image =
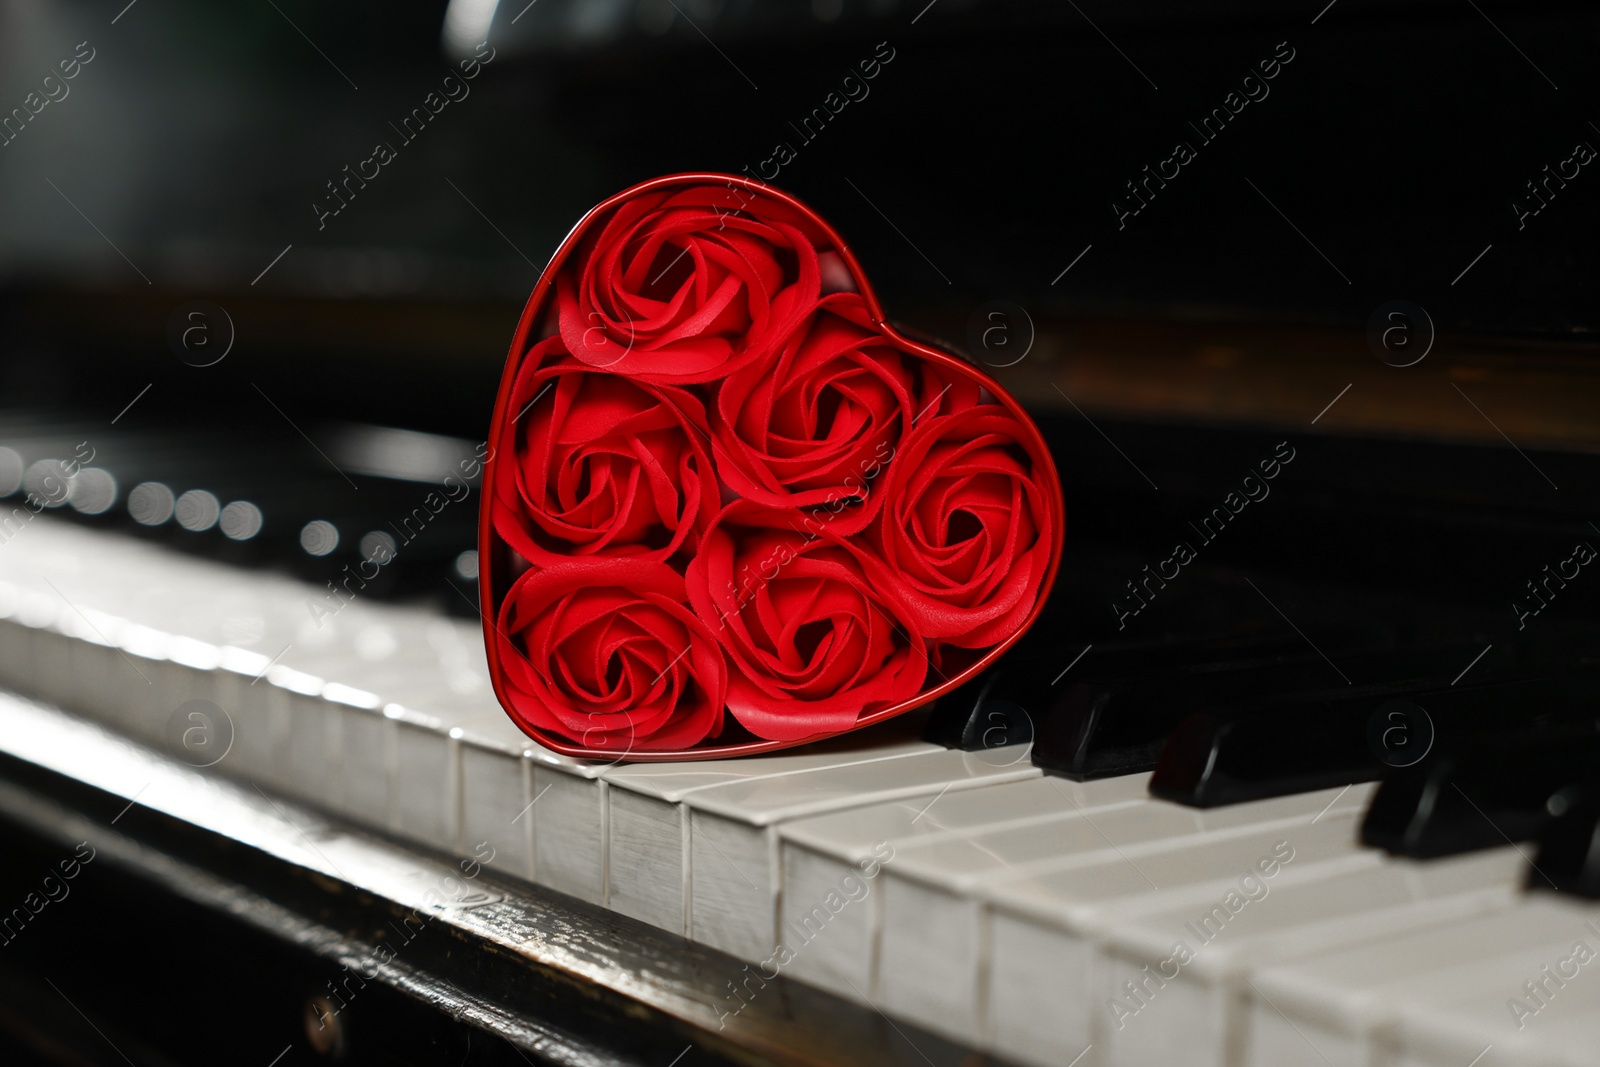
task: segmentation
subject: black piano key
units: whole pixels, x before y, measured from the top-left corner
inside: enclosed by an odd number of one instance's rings
[[[156,429],[114,428],[67,413],[0,412],[0,494],[22,492],[21,476],[31,465],[50,458],[70,460],[83,454],[80,441],[93,446],[92,466],[104,471],[116,488],[107,508],[89,513],[75,511],[64,498],[54,510],[62,516],[99,525],[115,525],[175,548],[246,566],[277,564],[320,586],[339,585],[342,595],[403,596],[418,594],[475,613],[476,584],[464,575],[475,563],[461,556],[476,546],[478,498],[452,465],[455,477],[415,481],[337,468],[316,449],[274,427],[196,423]],[[306,526],[321,520],[337,528],[339,544],[331,550],[312,554],[301,543]],[[332,449],[345,438],[326,428],[317,429]],[[402,443],[425,436],[384,430]],[[187,492],[187,526],[177,506]]]
[[[1334,672],[1321,657],[1300,645],[1293,651],[1251,660],[1224,662],[1154,680],[1118,681],[1107,684],[1085,679],[1064,688],[1041,727],[1034,762],[1044,769],[1080,780],[1153,770],[1169,737],[1187,716],[1207,708],[1240,706],[1269,697],[1282,700],[1325,690]],[[1386,684],[1395,679],[1444,681],[1478,650],[1465,645],[1430,649],[1377,650],[1340,657],[1351,677]],[[1478,667],[1486,674],[1500,670],[1511,654],[1508,650]]]
[[[1246,706],[1200,712],[1183,720],[1162,752],[1151,781],[1151,793],[1181,803],[1205,808],[1377,779],[1385,768],[1422,758],[1434,743],[1451,744],[1485,733],[1510,733],[1583,720],[1594,715],[1600,681],[1591,673],[1441,687],[1414,681],[1383,685],[1345,687],[1308,697],[1262,700]]]
[[[296,546],[305,515],[333,507],[346,500],[362,501],[362,493],[329,470],[320,470],[281,450],[263,449],[244,455],[229,450],[224,453],[229,462],[220,468],[170,461],[130,468],[141,476],[138,484],[166,487],[175,497],[175,512],[169,520],[156,524],[152,533],[181,549],[214,555],[232,562],[247,563],[288,558]],[[130,507],[135,503],[130,486]]]
[[[1441,744],[1424,761],[1387,772],[1363,820],[1362,841],[1395,854],[1421,858],[1445,856],[1535,838],[1549,821],[1550,798],[1576,778],[1600,766],[1600,722],[1600,718],[1523,733],[1488,735],[1463,742]]]
[[[1064,688],[1053,704],[1033,759],[1040,768],[1081,780],[1152,770],[1168,735],[1187,712],[1219,699],[1238,699],[1286,689],[1298,691],[1313,687],[1327,668],[1319,659],[1296,652],[1255,660],[1213,664],[1157,680],[1078,681]]]
[[[341,584],[355,575],[363,576],[385,595],[401,594],[428,589],[442,581],[470,584],[463,570],[476,577],[475,559],[463,561],[460,554],[475,551],[478,502],[475,495],[444,503],[436,512],[424,506],[412,507],[421,497],[421,486],[404,485],[398,493],[392,488],[374,495],[371,510],[351,513],[321,513],[298,526],[292,568],[297,575],[315,583]]]
[[[1039,647],[1044,643],[1032,634],[985,672],[938,700],[923,735],[928,741],[971,751],[994,747],[1001,736],[1036,738],[1038,725],[1050,718],[1063,693],[1086,680],[1105,687],[1135,677],[1187,677],[1225,669],[1230,665],[1276,661],[1285,658],[1302,658],[1303,644],[1275,638],[1235,637],[1182,641],[1160,641],[1079,647],[1064,654]],[[1001,744],[1024,743],[1012,739]]]
[[[319,491],[318,480],[287,458],[284,446],[258,440],[248,428],[194,426],[163,430],[124,431],[97,425],[84,427],[62,419],[30,427],[0,417],[0,445],[34,463],[49,458],[105,472],[115,484],[114,496],[106,508],[85,514],[77,507],[60,509],[62,514],[97,521],[137,518],[128,511],[130,493],[141,484],[164,486],[173,503],[186,491],[210,492],[217,497],[215,510],[218,514],[236,499],[262,507],[267,500],[300,501]],[[158,514],[140,525],[162,528],[165,536],[173,536],[175,516]],[[78,488],[75,484],[69,504],[77,499]],[[338,477],[329,469],[322,481]]]
[[[1544,888],[1592,900],[1600,900],[1600,768],[1591,767],[1583,776],[1554,793],[1547,802],[1548,821],[1539,836],[1538,847],[1527,874],[1527,886],[1531,889]]]
[[[1033,742],[1035,738],[1034,719],[1026,705],[1007,698],[1007,672],[1002,668],[987,671],[938,700],[929,716],[923,735],[925,740],[951,748],[971,752]]]

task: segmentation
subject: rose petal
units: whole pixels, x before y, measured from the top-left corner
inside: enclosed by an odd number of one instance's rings
[[[924,419],[904,441],[884,491],[889,500],[873,530],[873,540],[926,636],[963,648],[980,648],[995,644],[1012,634],[1032,610],[1055,543],[1045,491],[1034,479],[1035,464],[1025,460],[1028,436],[1019,422],[997,404],[981,404]],[[952,522],[959,513],[980,527],[969,539],[951,543]]]
[[[622,742],[641,751],[692,744],[721,732],[728,676],[719,642],[687,606],[683,578],[664,564],[636,559],[597,559],[528,570],[511,586],[500,608],[496,638],[511,700],[508,710],[530,728],[586,738],[601,750],[616,751]]]
[[[792,739],[848,729],[864,711],[913,698],[922,688],[928,669],[926,645],[907,606],[880,591],[889,583],[886,567],[868,552],[825,529],[815,536],[742,522],[753,517],[771,522],[775,515],[743,501],[723,509],[687,570],[689,602],[723,645],[731,667],[727,710],[752,733],[768,739]],[[797,646],[796,634],[817,623],[828,629],[808,655]]]

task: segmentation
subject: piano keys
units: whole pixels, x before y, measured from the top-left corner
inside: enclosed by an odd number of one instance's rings
[[[1423,926],[1359,945],[1342,947],[1310,959],[1278,962],[1261,968],[1252,978],[1243,1064],[1255,1067],[1319,1058],[1337,1067],[1369,1063],[1375,1055],[1388,1055],[1404,1063],[1435,1067],[1461,1062],[1578,1064],[1592,1061],[1594,1028],[1600,1021],[1600,990],[1582,980],[1578,959],[1600,947],[1600,910],[1576,902],[1535,897],[1459,921]]]
[[[1028,743],[964,750],[923,741],[923,715],[789,753],[700,764],[586,764],[543,751],[511,726],[487,690],[475,622],[375,597],[357,600],[320,626],[305,605],[316,587],[45,516],[9,544],[0,560],[0,680],[195,767],[206,762],[169,721],[190,700],[225,710],[233,748],[208,770],[427,849],[468,856],[482,842],[493,848],[491,867],[727,951],[759,973],[783,972],[963,1045],[1024,1064],[1132,1064],[1183,1054],[1185,1063],[1296,1063],[1298,1027],[1332,1055],[1362,1055],[1412,1037],[1433,1056],[1456,996],[1472,999],[1494,982],[1446,979],[1448,954],[1414,966],[1420,984],[1439,982],[1439,999],[1328,1016],[1398,937],[1443,944],[1468,923],[1536,931],[1554,904],[1523,889],[1528,859],[1509,843],[1454,859],[1419,862],[1361,844],[1358,829],[1376,786],[1361,783],[1196,810],[1151,795],[1146,772],[1075,781],[1035,767]],[[1507,973],[1498,961],[1466,953],[1457,967]],[[1348,957],[1354,970],[1318,970],[1322,960]]]

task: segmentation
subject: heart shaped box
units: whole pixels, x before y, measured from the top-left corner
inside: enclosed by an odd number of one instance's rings
[[[872,327],[913,361],[930,361],[946,374],[968,378],[1017,419],[1034,476],[1045,495],[1051,534],[1048,566],[1029,614],[1013,633],[945,680],[907,700],[859,714],[852,727],[794,739],[770,740],[751,736],[726,743],[710,739],[690,747],[619,752],[614,748],[585,747],[531,724],[518,715],[509,694],[497,636],[500,608],[518,573],[513,551],[493,527],[495,466],[512,458],[491,453],[484,462],[479,537],[479,588],[489,669],[496,696],[513,721],[543,747],[570,757],[645,762],[696,760],[752,755],[819,741],[907,713],[962,685],[990,665],[1031,627],[1042,610],[1058,573],[1063,545],[1064,507],[1060,481],[1050,450],[1030,416],[995,380],[968,361],[903,335],[888,323],[859,263],[837,232],[802,202],[767,185],[737,176],[713,173],[686,173],[655,178],[619,193],[591,209],[568,234],[541,275],[520,317],[500,384],[488,441],[501,441],[515,380],[531,343],[553,332],[551,298],[558,278],[587,234],[604,224],[620,206],[645,194],[695,186],[719,186],[727,189],[729,210],[749,211],[751,204],[770,199],[804,220],[841,259],[866,308]]]

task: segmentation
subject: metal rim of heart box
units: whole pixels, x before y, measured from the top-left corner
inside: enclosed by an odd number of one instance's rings
[[[479,597],[490,676],[496,697],[511,720],[542,747],[573,758],[641,762],[689,761],[754,755],[809,744],[885,721],[926,705],[963,684],[989,666],[1030,629],[1042,611],[1059,571],[1064,543],[1065,506],[1059,475],[1050,450],[1030,415],[995,379],[967,360],[908,337],[886,321],[880,303],[858,261],[836,230],[805,204],[789,194],[746,178],[709,171],[662,176],[636,185],[601,202],[584,215],[564,239],[539,278],[523,310],[509,350],[496,398],[488,441],[499,440],[516,373],[556,277],[587,232],[623,203],[646,193],[676,186],[713,185],[741,189],[779,202],[802,215],[821,231],[845,264],[864,301],[874,327],[904,351],[973,378],[1020,421],[1048,499],[1054,533],[1050,562],[1031,612],[1014,633],[950,679],[907,700],[860,716],[850,731],[822,733],[794,740],[755,739],[728,744],[712,742],[675,750],[631,751],[621,754],[590,749],[528,726],[512,712],[504,690],[496,636],[499,599],[495,576],[508,571],[510,548],[494,534],[490,514],[495,494],[483,490],[479,523]],[[497,458],[491,453],[485,461],[481,484],[488,487]]]

